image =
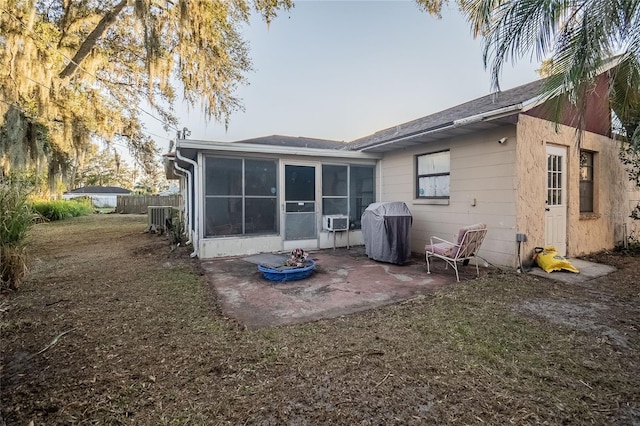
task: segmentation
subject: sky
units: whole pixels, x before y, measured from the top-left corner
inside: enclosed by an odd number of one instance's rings
[[[421,11],[413,1],[321,1],[298,0],[291,11],[281,12],[269,27],[256,15],[242,33],[249,44],[254,71],[248,74],[249,86],[240,86],[237,95],[242,99],[245,111],[234,113],[227,131],[221,123],[206,120],[202,112],[178,102],[176,106],[180,129],[187,127],[191,131],[190,139],[221,141],[234,141],[275,134],[349,141],[459,104],[492,93],[490,73],[483,66],[481,40],[473,40],[469,25],[454,4],[444,8],[441,20]],[[508,89],[537,79],[538,62],[526,58],[515,65],[506,63],[500,81],[502,90]],[[175,139],[175,131],[165,132],[159,123],[149,118],[145,124],[163,152],[167,152],[170,139]]]

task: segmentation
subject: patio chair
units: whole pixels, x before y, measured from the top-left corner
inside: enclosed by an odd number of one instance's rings
[[[446,269],[450,264],[455,271],[457,281],[459,283],[458,262],[463,262],[464,265],[468,264],[471,258],[475,258],[477,276],[479,276],[478,260],[476,255],[487,233],[487,229],[485,224],[476,224],[459,229],[457,243],[450,242],[434,236],[430,240],[430,244],[425,246],[427,269],[427,273],[430,274],[430,270],[429,257],[435,257],[446,261]]]

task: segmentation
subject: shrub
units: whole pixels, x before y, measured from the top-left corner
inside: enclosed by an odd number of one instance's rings
[[[632,232],[623,243],[615,248],[625,254],[634,255],[640,255],[640,236]]]
[[[13,290],[17,289],[25,278],[27,270],[26,261],[27,259],[25,247],[21,245],[19,246],[5,246],[4,244],[0,244],[0,289],[4,289],[7,288]]]
[[[37,201],[32,204],[32,208],[41,215],[50,221],[61,220],[68,218],[88,215],[93,213],[93,208],[90,201],[84,198],[77,200],[74,199],[68,200]]]
[[[17,178],[0,178],[0,288],[17,289],[24,278],[26,271],[26,256],[23,244],[28,231],[32,223],[33,215],[27,200],[31,187],[24,181]]]
[[[171,245],[179,245],[184,244],[187,240],[187,236],[185,233],[185,223],[182,216],[182,213],[179,209],[173,208],[171,210],[171,218],[168,224],[167,229],[167,234],[169,238]]]

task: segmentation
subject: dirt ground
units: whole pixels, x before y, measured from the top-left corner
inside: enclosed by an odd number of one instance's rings
[[[640,424],[640,258],[612,252],[590,259],[616,266],[619,271],[583,284],[568,285],[524,274],[494,270],[482,277],[442,289],[437,294],[333,319],[303,324],[250,330],[221,314],[216,296],[187,248],[171,249],[166,238],[144,233],[146,217],[123,215],[97,215],[35,226],[30,236],[32,258],[29,279],[18,292],[0,295],[1,370],[0,387],[0,425],[89,424],[205,424],[307,425],[332,424]]]

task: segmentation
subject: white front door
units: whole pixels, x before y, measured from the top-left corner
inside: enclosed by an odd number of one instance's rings
[[[551,145],[547,145],[546,149],[547,153],[547,197],[545,211],[546,216],[545,225],[545,246],[553,245],[562,256],[566,256],[567,195],[567,189],[566,156],[567,152],[566,147]]]
[[[316,167],[312,165],[284,164],[284,202],[283,206],[284,234],[283,250],[290,250],[294,248],[314,249],[318,247],[318,225],[316,193]]]

